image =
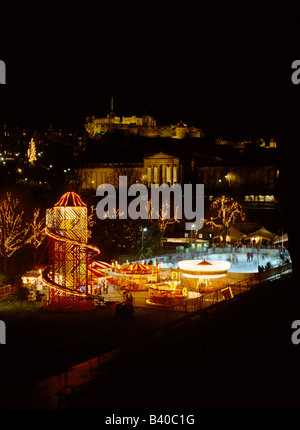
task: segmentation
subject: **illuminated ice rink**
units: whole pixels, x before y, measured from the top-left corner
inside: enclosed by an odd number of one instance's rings
[[[221,253],[211,254],[209,253],[196,258],[200,259],[204,258],[209,261],[231,261],[231,266],[227,273],[254,273],[258,272],[258,266],[266,266],[269,261],[271,269],[281,265],[281,260],[278,249],[271,250],[271,249],[266,250],[260,249],[257,253],[256,249],[253,253],[253,258],[250,257],[249,262],[247,256],[247,252],[241,252]],[[163,268],[178,268],[178,262],[171,263],[169,262],[161,264]],[[284,258],[290,258],[290,257],[287,251]]]
[[[274,253],[270,253],[266,255],[262,252],[257,253],[253,253],[253,260],[250,256],[250,260],[249,262],[246,253],[235,253],[215,254],[211,254],[208,256],[209,260],[227,260],[231,259],[231,266],[228,272],[239,273],[253,273],[258,272],[258,266],[265,266],[268,262],[271,264],[271,268],[277,267],[281,261],[279,254],[277,250],[275,250]]]

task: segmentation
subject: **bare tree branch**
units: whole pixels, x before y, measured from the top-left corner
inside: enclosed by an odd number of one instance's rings
[[[242,207],[239,203],[231,198],[224,196],[220,196],[215,199],[211,204],[211,208],[216,214],[216,216],[212,216],[211,218],[206,220],[206,224],[214,228],[221,229],[227,229],[239,218],[244,221],[245,215]]]
[[[12,197],[10,192],[7,192],[5,198],[1,199],[0,204],[0,253],[4,259],[4,272],[6,272],[8,258],[10,257],[19,249],[25,244],[25,239],[29,230],[29,226],[24,223],[23,219],[24,211],[18,211],[19,200]]]

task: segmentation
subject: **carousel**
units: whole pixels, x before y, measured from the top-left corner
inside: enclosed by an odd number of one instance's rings
[[[204,259],[202,260],[184,260],[179,262],[178,266],[181,272],[183,279],[183,284],[185,283],[184,280],[186,280],[188,290],[197,291],[200,293],[205,293],[213,291],[220,288],[224,285],[224,278],[226,277],[227,273],[231,266],[231,263],[227,261],[208,261]]]
[[[147,265],[137,262],[133,264],[121,265],[115,262],[112,266],[112,271],[108,280],[109,283],[114,284],[123,290],[144,291],[149,289],[149,284],[158,282],[160,270],[160,266]]]
[[[149,299],[145,302],[149,305],[162,306],[170,306],[179,305],[186,299],[187,295],[187,289],[181,287],[181,283],[177,281],[169,281],[171,282],[166,282],[155,284],[149,286]]]

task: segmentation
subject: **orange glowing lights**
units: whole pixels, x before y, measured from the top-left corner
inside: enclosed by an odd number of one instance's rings
[[[95,276],[92,270],[93,257],[101,252],[96,246],[87,244],[88,236],[88,212],[87,207],[76,193],[69,192],[64,194],[56,205],[46,211],[46,224],[45,231],[48,237],[49,243],[49,267],[43,272],[42,277],[45,283],[49,288],[49,298],[45,301],[47,309],[67,311],[89,310],[94,308],[93,293],[93,280]],[[97,274],[98,279],[100,274]]]
[[[84,203],[83,203],[81,199],[76,193],[72,192],[66,192],[55,205],[55,207],[85,207],[88,206]]]
[[[178,266],[184,276],[192,278],[217,278],[222,277],[226,275],[231,266],[231,263],[227,261],[217,261],[195,260],[183,260],[178,263]]]

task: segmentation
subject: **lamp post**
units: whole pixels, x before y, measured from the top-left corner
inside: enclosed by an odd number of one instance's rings
[[[192,225],[191,234],[191,243],[190,241],[191,245],[191,253],[192,251],[192,234],[194,227],[195,229],[195,224]]]
[[[142,243],[141,256],[143,260],[144,258],[143,250],[144,246],[143,244],[144,236],[144,231],[145,233],[148,229],[147,228],[143,228],[142,231]]]

